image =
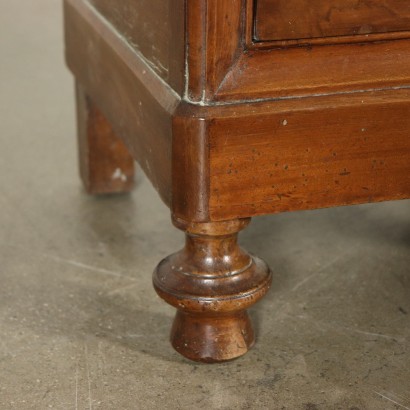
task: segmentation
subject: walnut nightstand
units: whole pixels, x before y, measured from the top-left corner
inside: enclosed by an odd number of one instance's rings
[[[246,309],[263,297],[271,285],[271,273],[266,264],[237,246],[237,235],[256,215],[406,198],[410,198],[410,1],[392,0],[316,0],[65,0],[66,59],[77,83],[81,175],[89,193],[123,192],[132,188],[134,158],[139,163],[170,210],[176,227],[186,232],[186,248],[162,261],[154,272],[154,286],[160,296],[178,309],[171,336],[173,347],[189,359],[209,362],[228,360],[246,353],[254,342],[254,333]]]

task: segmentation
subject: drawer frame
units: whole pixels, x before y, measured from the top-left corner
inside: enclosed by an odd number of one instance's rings
[[[247,31],[246,42],[248,49],[252,49],[286,47],[309,45],[324,45],[341,44],[364,43],[368,43],[380,41],[404,39],[410,38],[410,30],[392,31],[381,33],[359,34],[353,35],[331,36],[320,38],[312,38],[290,39],[280,40],[258,39],[257,32],[257,14],[258,0],[247,0],[246,11],[247,15],[246,20]]]
[[[410,86],[410,40],[408,32],[383,35],[384,42],[379,35],[373,35],[373,41],[361,42],[357,39],[344,38],[333,39],[331,44],[324,39],[320,39],[315,42],[287,44],[267,42],[255,42],[253,36],[254,0],[232,0],[228,2],[213,0],[198,0],[194,2],[187,2],[187,42],[186,57],[187,77],[186,98],[193,103],[201,104],[248,101],[352,92]],[[323,66],[328,67],[324,76]]]

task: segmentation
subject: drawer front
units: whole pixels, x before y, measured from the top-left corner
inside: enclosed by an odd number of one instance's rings
[[[395,32],[410,30],[410,0],[256,0],[255,35],[257,41],[269,41],[307,39]]]

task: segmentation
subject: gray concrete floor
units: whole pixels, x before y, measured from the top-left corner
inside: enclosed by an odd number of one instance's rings
[[[321,409],[410,409],[410,201],[404,201],[256,218],[241,238],[242,244],[265,259],[275,272],[272,292],[251,312],[257,325],[258,344],[247,356],[226,364],[204,365],[188,362],[173,351],[167,340],[173,311],[156,297],[151,285],[151,273],[158,260],[182,246],[183,235],[171,226],[168,211],[141,173],[137,188],[130,196],[91,198],[83,192],[77,174],[72,78],[64,67],[60,0],[0,0],[0,409]]]

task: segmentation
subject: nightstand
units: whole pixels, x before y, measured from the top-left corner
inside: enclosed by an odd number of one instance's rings
[[[170,210],[176,227],[186,232],[186,247],[160,262],[153,275],[154,287],[161,297],[178,310],[170,335],[174,348],[189,359],[209,362],[229,360],[245,354],[254,342],[254,333],[246,310],[264,296],[271,285],[271,272],[265,263],[238,246],[237,235],[257,215],[406,198],[410,198],[410,2],[395,0],[373,0],[362,2],[347,0],[257,0],[65,0],[66,59],[76,79],[81,175],[89,193],[123,192],[132,188],[134,158],[138,162]]]

